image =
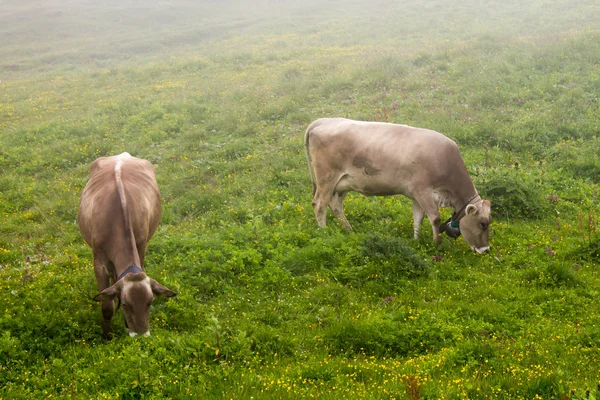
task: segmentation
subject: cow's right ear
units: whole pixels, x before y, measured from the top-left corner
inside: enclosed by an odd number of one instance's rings
[[[477,207],[475,205],[471,204],[470,204],[466,207],[465,212],[468,215],[476,215],[478,211]]]
[[[118,284],[121,282],[118,282],[113,285],[112,286],[105,289],[93,298],[93,300],[98,301],[114,300],[116,297],[120,295],[121,291],[122,285]]]

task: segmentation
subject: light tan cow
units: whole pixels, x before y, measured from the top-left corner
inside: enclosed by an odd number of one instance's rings
[[[396,124],[356,121],[339,118],[322,118],[311,123],[306,130],[304,144],[313,186],[313,206],[318,225],[323,228],[326,223],[327,205],[348,231],[352,229],[343,212],[343,201],[348,191],[355,191],[368,196],[381,196],[401,194],[411,198],[414,224],[414,239],[418,238],[422,221],[426,213],[432,225],[434,242],[441,243],[440,233],[444,231],[454,237],[462,234],[472,250],[481,253],[489,250],[488,229],[491,219],[490,203],[479,196],[467,171],[457,146],[452,140],[435,131]],[[439,207],[451,207],[456,211],[451,219],[440,226]]]
[[[80,231],[84,239],[92,248],[95,272],[99,294],[93,299],[102,303],[103,333],[105,338],[110,338],[112,334],[110,323],[114,313],[114,300],[118,299],[123,308],[126,325],[132,337],[138,334],[148,334],[150,307],[155,297],[171,297],[176,295],[171,290],[148,277],[144,271],[144,259],[148,242],[158,226],[161,214],[160,195],[155,176],[155,170],[152,164],[145,160],[133,157],[126,152],[116,156],[99,158],[92,163],[89,180],[82,193],[79,207],[78,220]]]

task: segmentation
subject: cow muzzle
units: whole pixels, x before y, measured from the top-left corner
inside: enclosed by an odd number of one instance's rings
[[[130,331],[129,334],[129,336],[133,338],[134,337],[138,335],[138,333]],[[148,337],[151,336],[149,331],[146,331],[143,335]]]
[[[485,253],[486,252],[490,250],[490,246],[480,247],[482,248],[477,248],[473,246],[472,245],[471,249],[479,254]]]

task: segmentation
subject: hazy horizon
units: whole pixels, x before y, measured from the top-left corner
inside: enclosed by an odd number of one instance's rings
[[[458,3],[450,1],[401,1],[333,0],[325,2],[314,0],[299,2],[272,0],[197,2],[180,0],[140,2],[105,1],[101,3],[85,0],[35,2],[27,1],[3,1],[0,10],[0,74],[5,75],[38,69],[43,64],[48,71],[54,68],[99,68],[119,66],[123,61],[149,58],[160,59],[175,55],[219,51],[219,42],[234,37],[247,43],[261,43],[265,37],[294,34],[297,48],[318,46],[324,43],[337,46],[372,46],[384,44],[390,48],[417,48],[435,38],[439,46],[451,46],[455,43],[485,37],[504,40],[513,38],[539,40],[576,32],[595,29],[600,16],[600,5],[591,0],[566,3],[556,0],[548,0],[524,4],[518,1],[467,1]]]

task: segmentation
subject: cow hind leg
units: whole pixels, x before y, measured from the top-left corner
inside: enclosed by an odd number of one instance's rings
[[[341,193],[334,193],[329,203],[329,205],[332,211],[333,215],[339,219],[344,227],[349,231],[352,231],[352,227],[347,220],[344,214],[343,207],[343,202],[347,192]]]
[[[421,228],[422,222],[424,218],[424,211],[416,200],[413,200],[412,205],[413,220],[414,226],[414,240],[418,240]]]
[[[333,188],[325,188],[325,190],[318,188],[316,192],[312,202],[314,209],[315,216],[319,227],[322,228],[326,226],[327,207],[330,202],[332,198],[333,192]]]
[[[101,257],[95,256],[94,259],[94,270],[96,278],[98,290],[99,293],[111,286],[110,276],[108,273],[106,268],[108,261]],[[103,321],[102,325],[103,329],[103,335],[105,339],[110,339],[112,335],[111,321],[114,314],[114,304],[113,300],[103,300],[101,303]]]

